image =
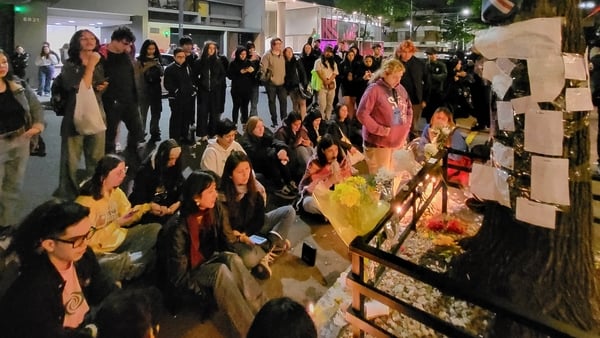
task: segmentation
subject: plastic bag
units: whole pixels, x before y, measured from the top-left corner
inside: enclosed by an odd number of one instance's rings
[[[311,72],[311,82],[310,84],[314,91],[319,91],[322,89],[323,85],[322,79],[321,79],[316,70],[313,69]]]
[[[82,79],[76,97],[76,102],[73,120],[77,132],[82,135],[93,135],[106,130],[106,126],[95,95],[94,91],[92,87],[87,88],[83,80]]]

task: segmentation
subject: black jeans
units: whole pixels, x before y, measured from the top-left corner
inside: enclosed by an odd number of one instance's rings
[[[106,132],[105,149],[105,153],[115,153],[116,149],[116,138],[119,125],[121,121],[123,121],[128,130],[127,141],[127,147],[131,150],[136,150],[138,143],[143,142],[144,139],[141,119],[137,104],[128,102],[127,103],[112,99],[104,99],[103,103],[106,114],[107,126]]]
[[[279,102],[280,110],[280,117],[283,121],[287,115],[287,91],[283,85],[277,86],[270,84],[266,84],[265,87],[267,92],[268,100],[269,111],[271,116],[271,120],[273,125],[277,125],[277,115],[275,99],[277,98]]]
[[[169,104],[171,111],[171,115],[169,121],[169,138],[179,141],[185,139],[189,136],[188,134],[190,125],[193,124],[194,117],[195,97],[189,95],[187,96],[177,96],[179,97],[169,99]]]
[[[196,135],[200,137],[208,136],[213,137],[216,133],[216,124],[219,119],[221,114],[220,109],[219,98],[220,92],[216,91],[208,91],[200,89],[198,95],[197,115],[196,124],[197,122]]]

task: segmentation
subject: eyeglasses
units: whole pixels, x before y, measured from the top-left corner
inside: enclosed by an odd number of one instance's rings
[[[131,41],[123,40],[119,41],[124,45],[127,46],[131,45]]]
[[[96,227],[91,227],[89,231],[86,234],[79,236],[74,237],[70,239],[63,239],[50,237],[49,239],[59,242],[69,244],[73,245],[72,246],[72,248],[77,248],[82,246],[85,242],[90,240],[92,238],[96,231]]]

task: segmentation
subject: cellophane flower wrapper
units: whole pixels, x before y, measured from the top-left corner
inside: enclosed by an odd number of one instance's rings
[[[358,176],[353,176],[348,178],[335,186],[333,191],[321,186],[317,186],[313,193],[313,196],[317,202],[321,211],[328,219],[336,232],[347,245],[357,236],[366,234],[369,231],[377,224],[390,208],[389,203],[379,200],[379,195],[375,188],[367,184],[366,180],[362,177]]]

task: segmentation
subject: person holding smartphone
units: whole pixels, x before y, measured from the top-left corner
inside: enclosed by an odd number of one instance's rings
[[[269,266],[275,258],[289,250],[291,246],[290,241],[286,239],[288,231],[295,220],[296,214],[294,208],[289,205],[283,206],[266,213],[265,202],[261,194],[257,191],[251,163],[247,154],[239,151],[233,151],[226,160],[220,187],[221,193],[221,201],[228,210],[229,220],[235,238],[234,242],[229,242],[230,249],[239,255],[247,268],[251,269],[254,276],[260,279],[268,279],[271,275],[271,270]]]
[[[119,187],[126,175],[127,167],[123,159],[117,155],[110,154],[103,157],[98,163],[92,178],[84,183],[81,189],[81,193],[76,202],[90,208],[90,216],[93,225],[96,229],[95,234],[88,244],[94,251],[98,257],[101,265],[111,277],[118,281],[129,280],[141,275],[147,267],[152,265],[155,258],[155,246],[158,234],[161,228],[160,223],[136,224],[147,211],[159,216],[163,209],[158,205],[148,203],[132,206],[124,192]]]

